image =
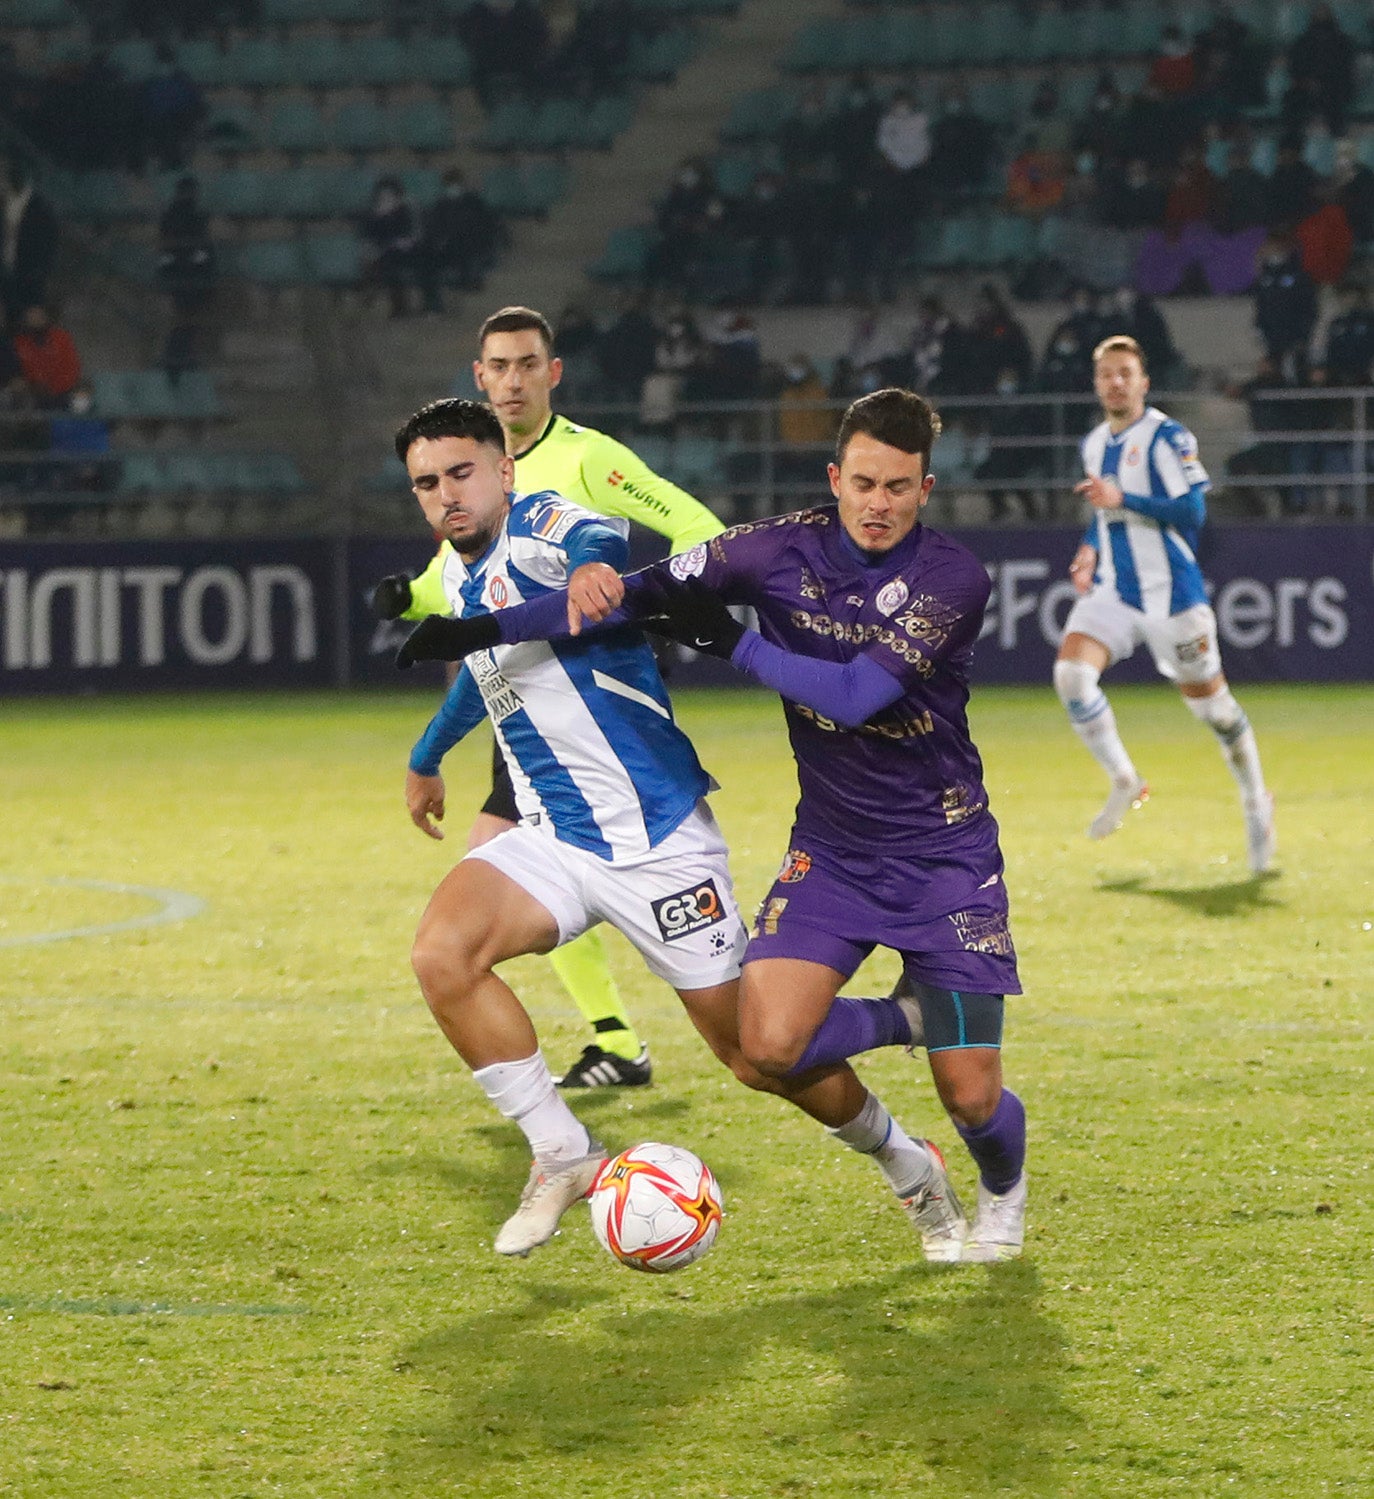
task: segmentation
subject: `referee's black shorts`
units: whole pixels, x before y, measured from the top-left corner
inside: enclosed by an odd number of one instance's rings
[[[513,823],[518,821],[519,816],[516,806],[511,778],[499,745],[493,742],[493,755],[492,789],[481,810],[485,814],[492,815]]]

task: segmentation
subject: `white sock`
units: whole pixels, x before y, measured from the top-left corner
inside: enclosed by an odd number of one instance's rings
[[[1243,803],[1247,810],[1257,807],[1262,803],[1266,793],[1255,736],[1247,716],[1228,686],[1208,697],[1185,697],[1184,701],[1195,716],[1210,726],[1216,734],[1224,756],[1239,787]]]
[[[493,1064],[473,1071],[473,1076],[502,1115],[515,1121],[527,1138],[534,1157],[542,1162],[568,1163],[589,1155],[592,1147],[589,1133],[557,1092],[553,1078],[539,1050],[531,1056],[517,1061]]]
[[[1099,764],[1114,782],[1125,784],[1137,782],[1139,777],[1119,735],[1113,711],[1099,685],[1100,675],[1098,670],[1085,662],[1059,659],[1054,665],[1053,678],[1056,691],[1068,714],[1075,732]]]
[[[860,1112],[848,1124],[828,1130],[833,1136],[853,1149],[874,1159],[896,1194],[904,1198],[912,1196],[929,1180],[933,1170],[933,1158],[923,1145],[907,1136],[875,1094],[869,1091]]]

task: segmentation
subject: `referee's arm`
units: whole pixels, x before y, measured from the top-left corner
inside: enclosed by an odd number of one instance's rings
[[[604,434],[599,434],[582,459],[582,483],[600,513],[626,518],[667,537],[673,553],[684,551],[721,533],[725,528],[719,518],[701,502],[655,472],[627,446]]]

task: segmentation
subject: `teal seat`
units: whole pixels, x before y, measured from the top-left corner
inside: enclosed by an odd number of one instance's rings
[[[201,139],[209,148],[225,153],[229,153],[254,149],[259,143],[259,115],[249,106],[233,100],[211,103],[200,133]]]
[[[432,203],[439,197],[441,189],[441,174],[437,168],[428,166],[403,168],[398,174],[414,207],[423,209]]]
[[[143,210],[135,201],[128,184],[120,173],[109,171],[74,173],[62,180],[70,208],[79,217],[101,220],[108,220],[140,216]]]
[[[245,168],[231,168],[202,179],[201,200],[207,211],[235,218],[250,218],[264,216],[272,211],[271,189],[269,185],[269,174],[257,169]]]
[[[646,81],[665,82],[672,80],[693,54],[695,43],[691,32],[685,29],[672,29],[650,38],[637,38],[630,47],[628,59],[628,71],[632,77]]]
[[[165,491],[169,487],[161,455],[144,451],[132,451],[121,454],[122,459],[119,488],[124,493],[148,493]]]
[[[150,40],[140,37],[133,37],[114,42],[108,49],[110,60],[132,79],[144,79],[156,71],[158,65],[154,45]]]
[[[224,416],[225,411],[212,375],[204,370],[183,371],[174,381],[163,375],[167,400],[167,414],[183,420],[194,421],[214,420]]]
[[[314,167],[301,167],[293,170],[278,171],[270,174],[268,182],[267,212],[272,216],[296,220],[305,220],[332,216],[334,211],[330,194],[337,169]]]
[[[96,371],[90,375],[95,414],[107,420],[123,420],[134,414],[137,404],[136,398],[132,390],[128,371]]]
[[[722,138],[727,141],[748,140],[772,132],[789,115],[792,97],[788,91],[776,88],[765,88],[750,91],[736,98],[721,132]]]
[[[720,193],[729,198],[739,198],[744,196],[752,186],[758,173],[757,163],[752,156],[744,154],[729,154],[718,157],[714,164],[714,178],[716,187]]]
[[[1166,18],[1163,8],[1158,5],[1157,0],[1131,0],[1122,16],[1121,25],[1120,50],[1125,53],[1153,56],[1157,52]]]
[[[346,45],[352,56],[353,78],[354,83],[380,88],[409,84],[412,80],[409,49],[398,38],[388,35],[358,37]]]
[[[1374,132],[1367,132],[1359,137],[1357,152],[1359,161],[1364,165],[1374,170]]]
[[[654,473],[663,474],[672,466],[672,444],[670,439],[662,434],[652,433],[645,433],[634,437],[633,442],[634,451]]]
[[[230,83],[249,89],[260,90],[283,87],[294,81],[285,46],[274,39],[261,36],[247,36],[229,50],[226,61]]]
[[[984,234],[981,221],[969,215],[960,215],[943,220],[930,263],[940,268],[956,268],[980,264],[983,260]]]
[[[214,455],[188,450],[164,454],[162,464],[162,488],[177,492],[209,492],[226,486],[220,483]]]
[[[571,99],[551,99],[539,108],[534,118],[532,146],[540,150],[560,150],[565,148],[577,131],[580,116],[584,111],[584,105]]]
[[[306,487],[294,461],[289,455],[272,452],[245,452],[232,455],[233,461],[234,488],[262,493],[284,495],[301,493]]]
[[[471,60],[460,42],[455,37],[441,36],[418,36],[411,40],[410,65],[414,80],[447,89],[465,86],[471,81]]]
[[[354,74],[355,58],[348,44],[334,32],[299,37],[288,44],[288,66],[292,81],[307,88],[320,89],[347,87],[361,81]]]
[[[511,98],[502,101],[492,112],[477,139],[477,144],[484,149],[499,151],[532,149],[535,137],[535,108],[522,98]]]
[[[249,280],[269,287],[279,287],[301,283],[305,276],[299,244],[294,240],[260,240],[244,242],[235,247],[234,257],[239,273]]]
[[[795,39],[783,65],[793,72],[808,72],[829,70],[839,65],[837,59],[843,45],[842,36],[845,23],[835,20],[824,20],[812,23],[801,30]]]
[[[273,110],[267,126],[267,140],[273,147],[291,153],[319,152],[328,149],[330,142],[330,131],[319,110],[308,99],[288,98],[278,103]]]
[[[371,101],[351,101],[341,106],[331,122],[330,133],[335,144],[346,150],[362,153],[380,151],[390,143],[390,124],[379,107]]]
[[[1058,7],[1038,10],[1026,34],[1024,44],[1025,59],[1035,62],[1047,62],[1075,56],[1075,17]]]
[[[316,234],[306,238],[304,249],[307,273],[311,279],[323,285],[334,287],[349,287],[357,284],[362,274],[362,248],[357,236],[350,234]]]
[[[590,109],[581,112],[574,122],[574,127],[569,137],[569,144],[588,149],[607,150],[632,122],[635,102],[629,95],[608,95],[596,100]]]
[[[21,27],[35,29],[57,29],[81,24],[82,17],[67,0],[10,0],[4,19],[7,27]]]
[[[106,251],[111,268],[118,274],[144,285],[151,285],[156,278],[158,256],[155,247],[147,243],[123,241],[116,241],[109,244]]]
[[[930,21],[923,15],[900,9],[887,11],[884,19],[883,44],[886,67],[900,66],[904,67],[919,66],[926,54],[930,32]]]
[[[215,88],[227,86],[234,82],[230,61],[230,55],[214,41],[206,39],[180,41],[176,49],[177,63],[195,82],[205,88]]]
[[[684,435],[677,438],[672,448],[671,473],[684,488],[694,492],[710,491],[721,484],[721,447],[718,440],[707,436]]]
[[[636,282],[642,280],[646,269],[653,232],[645,226],[625,226],[612,230],[601,256],[588,267],[588,273],[597,280],[613,282]]]
[[[454,141],[454,125],[452,116],[437,99],[430,97],[400,107],[392,113],[390,124],[391,138],[398,144],[412,151],[425,152],[443,151],[452,148]]]
[[[379,174],[374,167],[357,166],[355,167],[323,169],[319,175],[319,196],[321,215],[331,217],[351,217],[363,213],[369,205]]]
[[[942,66],[957,66],[969,63],[975,56],[979,42],[978,20],[973,7],[965,5],[953,5],[941,8],[933,20],[930,29],[928,59],[931,64]]]
[[[978,247],[981,263],[990,266],[1016,266],[1034,259],[1037,241],[1037,226],[1033,221],[1023,216],[1009,213],[998,213],[989,220],[985,241]]]

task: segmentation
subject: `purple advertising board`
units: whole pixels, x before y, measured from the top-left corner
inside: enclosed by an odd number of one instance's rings
[[[367,608],[372,586],[388,572],[419,572],[432,555],[432,542],[417,540],[112,542],[99,545],[16,541],[0,543],[0,696],[44,692],[132,691],[170,688],[443,684],[442,668],[430,664],[404,676],[393,668],[394,652],[409,626],[375,621]],[[1225,668],[1232,680],[1374,680],[1374,526],[1258,526],[1215,527],[1206,534],[1200,558],[1216,610]],[[991,529],[959,533],[988,568],[994,586],[973,668],[976,683],[1047,683],[1062,625],[1075,596],[1065,571],[1078,539],[1077,531]],[[741,681],[724,663],[679,652],[672,679],[676,686],[715,685]],[[1144,651],[1114,670],[1116,679],[1150,680],[1154,665]],[[636,562],[651,559],[653,540],[636,540]]]
[[[327,544],[305,541],[206,541],[82,543],[0,542],[0,695],[37,692],[132,691],[185,687],[323,685],[335,679],[338,663],[334,602],[338,592],[336,556]]]

